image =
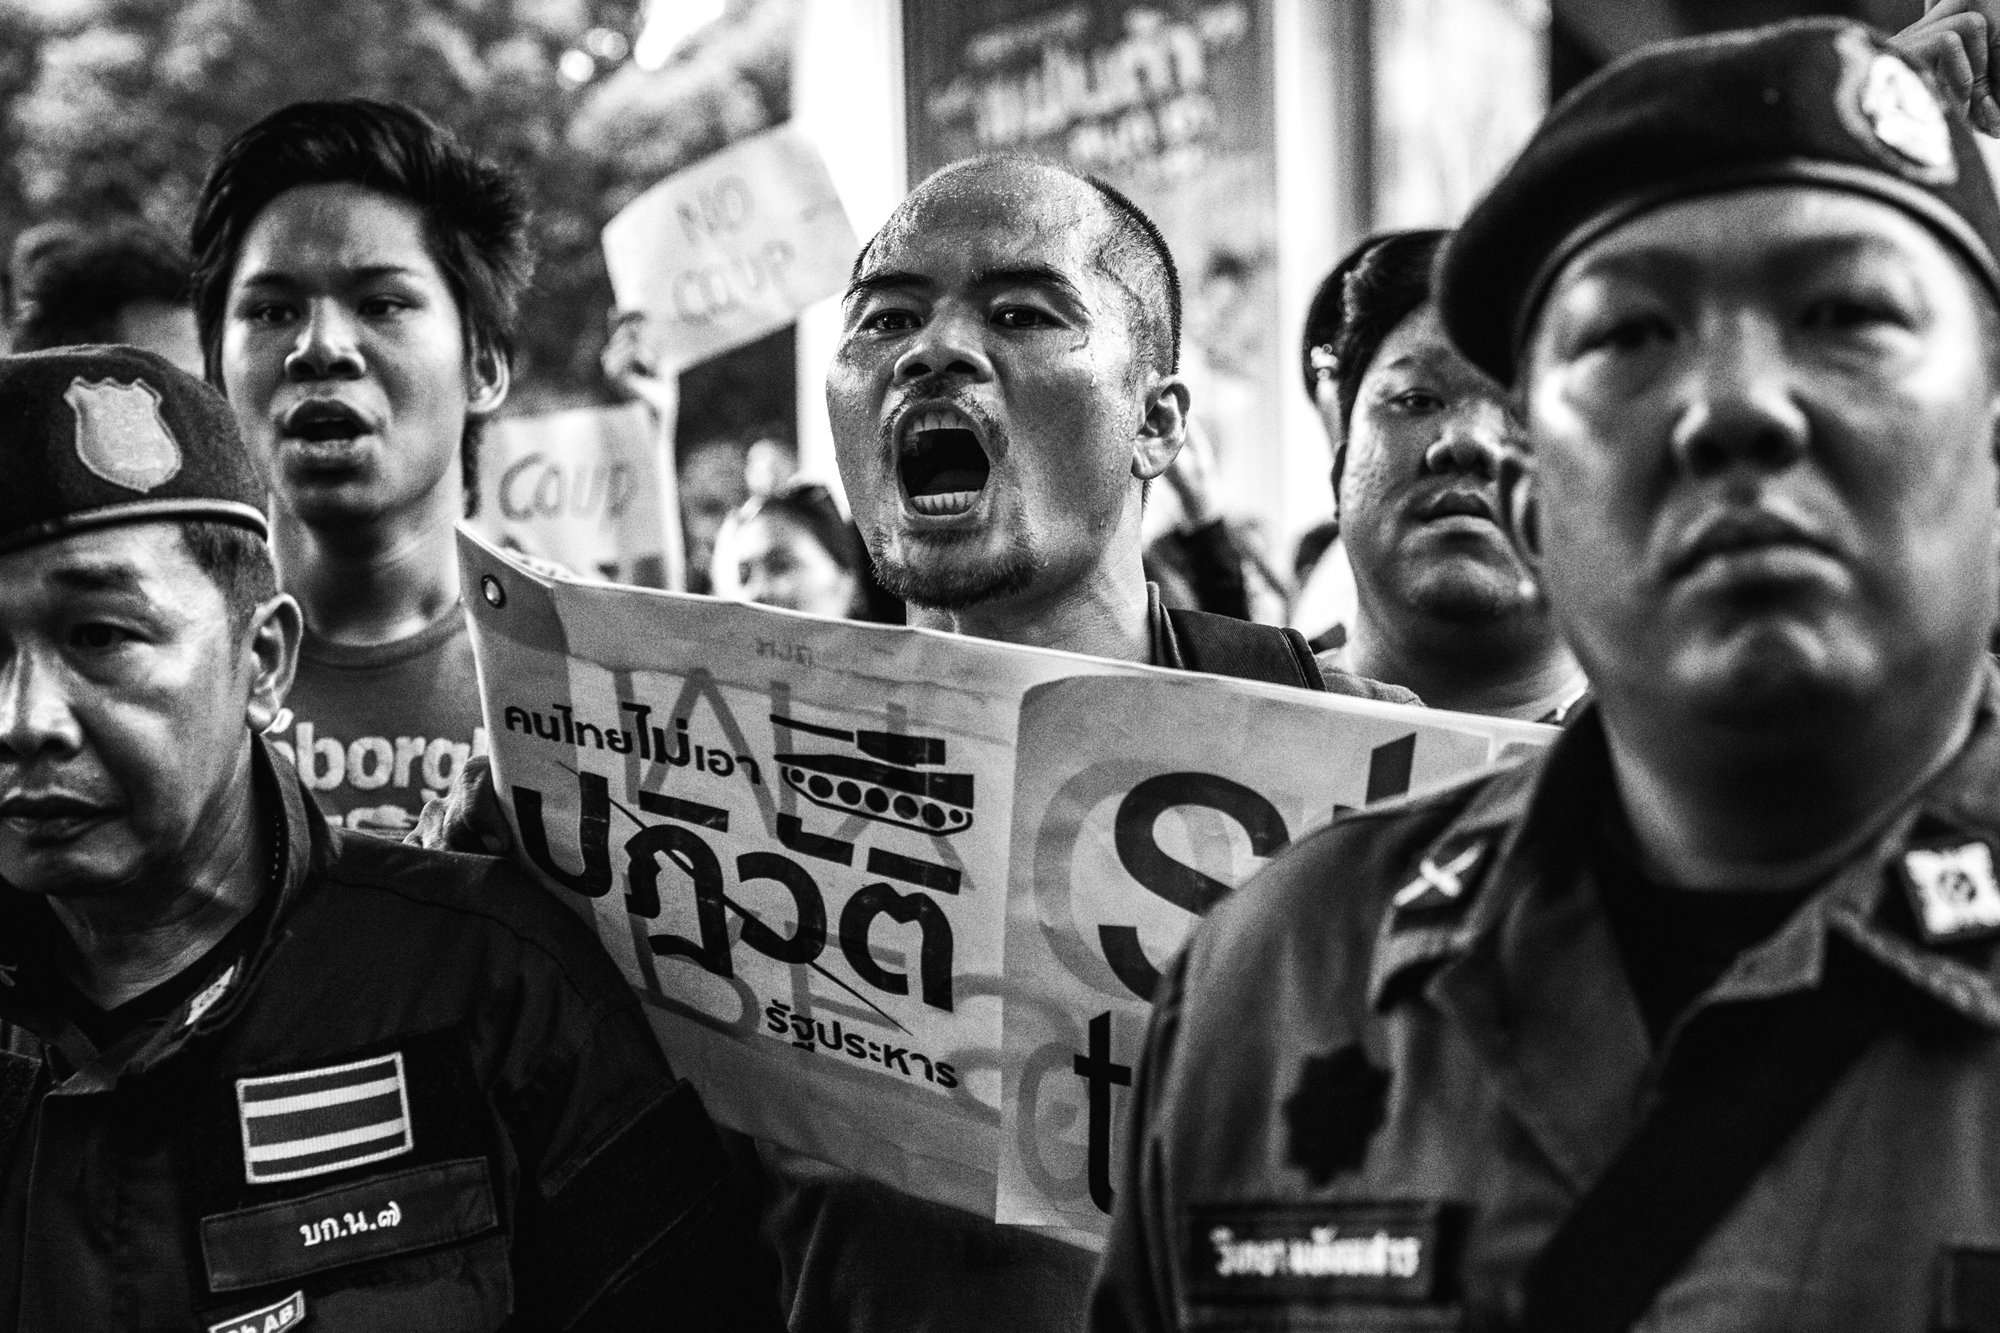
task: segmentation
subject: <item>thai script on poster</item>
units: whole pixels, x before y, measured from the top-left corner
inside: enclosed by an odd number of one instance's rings
[[[840,623],[700,598],[542,578],[462,529],[460,551],[499,793],[531,870],[589,920],[644,1002],[667,1054],[723,1123],[938,1201],[1091,1245],[1103,1232],[1123,1107],[1154,981],[1199,914],[1292,839],[1339,810],[1471,772],[1511,745],[1542,745],[1550,729],[1192,675],[903,628]]]

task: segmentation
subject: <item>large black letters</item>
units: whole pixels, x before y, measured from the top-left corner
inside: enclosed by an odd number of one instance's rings
[[[1171,808],[1202,805],[1234,818],[1248,832],[1252,851],[1259,856],[1270,856],[1289,842],[1289,832],[1278,810],[1258,792],[1229,779],[1207,773],[1167,773],[1137,783],[1121,803],[1114,820],[1114,844],[1124,869],[1142,886],[1183,910],[1202,915],[1232,887],[1170,857],[1159,847],[1154,834],[1157,818]],[[1104,925],[1098,929],[1106,960],[1119,979],[1140,999],[1151,1001],[1160,974],[1143,952],[1136,927]]]

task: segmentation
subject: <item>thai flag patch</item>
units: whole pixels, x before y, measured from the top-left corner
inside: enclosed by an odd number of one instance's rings
[[[311,1177],[396,1157],[414,1149],[402,1053],[394,1054],[308,1071],[236,1080],[247,1182],[269,1184]]]

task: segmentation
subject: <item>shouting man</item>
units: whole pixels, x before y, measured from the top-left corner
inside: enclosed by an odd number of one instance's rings
[[[918,187],[862,252],[844,302],[844,333],[828,377],[827,396],[842,478],[882,583],[909,603],[911,624],[1021,644],[1409,703],[1410,693],[1321,669],[1297,632],[1164,607],[1141,570],[1143,488],[1171,463],[1184,438],[1188,393],[1177,376],[1178,288],[1172,258],[1152,222],[1118,192],[1057,165],[1017,158],[985,158],[945,169]],[[765,1147],[775,1197],[766,1221],[780,1254],[793,1332],[1074,1328],[1082,1321],[1095,1256],[1045,1236],[911,1198],[801,1155]],[[503,844],[506,827],[484,775],[426,817],[425,836],[462,846]]]
[[[1056,165],[1001,157],[949,167],[920,185],[871,241],[856,265],[827,393],[842,478],[883,584],[909,604],[911,624],[1021,644],[1406,701],[1412,696],[1319,668],[1297,632],[1163,607],[1141,568],[1144,486],[1170,466],[1185,437],[1189,393],[1178,377],[1179,300],[1173,261],[1153,224],[1118,192]],[[771,1153],[780,1183],[776,1220],[795,1330],[1074,1328],[1081,1321],[1093,1256],[1056,1241],[905,1197],[794,1155]]]
[[[223,389],[270,481],[279,578],[306,613],[298,682],[272,733],[330,816],[351,827],[402,836],[424,806],[485,744],[469,640],[459,601],[453,526],[466,509],[480,429],[508,392],[513,316],[531,268],[520,184],[408,108],[354,100],[290,105],[252,127],[225,149],[204,186],[193,231],[197,312],[210,380]]]
[[[1992,1127],[2000,1118],[2000,690],[1986,652],[2000,592],[2000,208],[1971,132],[1897,48],[1858,24],[1813,21],[1651,48],[1601,73],[1557,108],[1446,249],[1439,308],[1455,344],[1524,403],[1533,467],[1507,506],[1513,537],[1598,694],[1543,756],[1434,794],[1346,818],[1295,846],[1203,922],[1161,993],[1136,1093],[1135,1138],[1094,1316],[1100,1330],[1196,1329],[1236,1321],[1544,1329],[1973,1329],[1991,1324],[2000,1228]]]

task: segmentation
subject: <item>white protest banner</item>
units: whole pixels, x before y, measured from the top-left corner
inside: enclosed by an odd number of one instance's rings
[[[672,488],[663,485],[667,455],[648,407],[635,403],[616,407],[573,409],[539,416],[497,419],[488,425],[479,451],[477,530],[501,546],[555,562],[581,575],[629,583],[662,584],[669,525],[665,507]]]
[[[818,151],[801,131],[788,123],[739,142],[667,178],[640,195],[605,226],[602,237],[609,275],[619,307],[648,313],[649,352],[659,373],[667,374],[763,336],[791,322],[803,308],[842,290],[860,246]]]
[[[646,1006],[669,1057],[724,1123],[935,1200],[1091,1245],[1101,1227],[1119,1074],[1135,1055],[1151,981],[1204,906],[1333,810],[1476,769],[1511,744],[1544,744],[1552,729],[1180,673],[913,629],[831,621],[709,599],[543,578],[461,528],[460,559],[499,793],[528,867],[590,920]]]

